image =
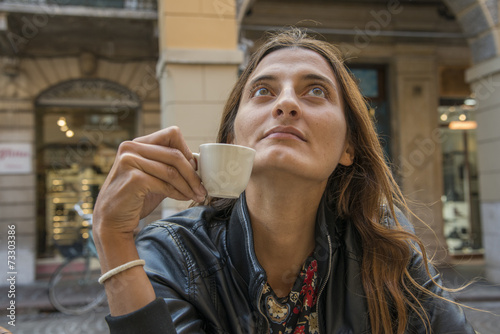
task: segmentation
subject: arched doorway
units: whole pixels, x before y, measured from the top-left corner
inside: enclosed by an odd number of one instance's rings
[[[99,79],[77,79],[60,83],[42,92],[35,101],[36,119],[37,185],[37,258],[58,258],[65,253],[65,249],[79,243],[88,236],[88,224],[74,211],[74,205],[79,201],[85,213],[91,213],[99,190],[112,164],[117,148],[122,141],[133,138],[137,132],[140,101],[138,97],[123,86],[110,81]]]
[[[478,170],[480,193],[480,203],[483,243],[485,253],[486,273],[489,280],[500,284],[500,255],[498,248],[500,233],[498,226],[500,219],[500,193],[498,189],[500,185],[500,161],[498,154],[500,146],[500,138],[497,127],[500,122],[500,45],[499,41],[500,31],[498,27],[500,20],[500,0],[470,0],[466,1],[444,0],[455,15],[468,41],[472,55],[473,66],[467,70],[466,79],[471,86],[477,101],[475,112],[477,124],[477,136]]]

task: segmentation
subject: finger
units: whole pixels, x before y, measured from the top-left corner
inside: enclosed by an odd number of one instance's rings
[[[190,184],[186,180],[176,167],[162,162],[148,159],[146,157],[132,153],[122,154],[120,158],[124,164],[152,176],[163,183],[170,185],[172,189],[181,194],[188,199],[192,199],[199,202],[204,196],[195,192]],[[165,194],[170,198],[171,194]],[[184,159],[185,163],[189,166],[186,160]],[[170,187],[166,188],[170,190]]]
[[[107,224],[113,224],[117,228],[125,231],[128,229],[134,229],[145,211],[148,215],[166,196],[178,200],[190,200],[173,186],[139,169],[121,165],[111,177],[107,186],[103,188],[96,206],[100,207],[98,210],[101,217],[107,217],[101,220]],[[106,193],[114,195],[112,196],[100,196]],[[133,222],[131,226],[129,222]]]
[[[121,151],[126,152],[131,152],[153,161],[158,161],[166,165],[173,166],[186,181],[197,195],[200,197],[206,197],[206,191],[201,182],[201,180],[193,167],[182,152],[179,149],[157,145],[148,144],[139,142],[127,142],[121,144]],[[156,176],[168,182],[166,178],[167,174],[163,176],[158,175]]]
[[[151,160],[155,160],[167,165],[174,167],[198,195],[205,196],[206,192],[201,184],[201,179],[191,164],[179,150],[171,148],[155,145],[138,144],[138,152],[144,157]]]
[[[180,130],[177,126],[173,126],[161,130],[154,133],[150,135],[145,136],[134,139],[134,141],[142,143],[147,144],[159,145],[178,149],[190,163],[194,169],[196,165],[192,155],[191,151],[187,145]]]
[[[149,196],[146,196],[146,200],[150,196],[160,195],[162,198],[166,198],[166,197],[182,201],[193,200],[193,198],[185,195],[181,192],[173,185],[162,181],[158,179],[151,175],[146,176],[161,182],[153,182],[149,192]]]

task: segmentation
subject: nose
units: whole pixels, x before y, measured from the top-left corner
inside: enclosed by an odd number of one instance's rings
[[[298,102],[298,98],[295,93],[293,89],[284,89],[280,94],[277,99],[275,105],[273,109],[273,117],[287,117],[298,118],[302,113],[300,106]]]

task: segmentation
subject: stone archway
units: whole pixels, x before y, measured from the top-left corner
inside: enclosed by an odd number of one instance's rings
[[[71,79],[52,86],[40,93],[36,101],[36,105],[49,105],[54,106],[58,105],[69,106],[82,106],[97,107],[101,106],[105,107],[118,108],[124,106],[135,109],[140,107],[141,102],[138,96],[127,88],[110,80],[100,79]]]
[[[492,282],[500,283],[500,190],[500,134],[498,130],[500,123],[500,43],[499,14],[500,0],[443,0],[456,16],[468,41],[471,51],[473,66],[466,72],[466,79],[470,84],[478,102],[476,118],[478,124],[477,131],[477,144],[478,148],[481,213],[487,277]]]
[[[443,0],[455,14],[458,22],[459,22],[471,48],[471,52],[474,65],[478,64],[489,59],[496,57],[500,54],[500,38],[498,29],[495,27],[499,22],[499,0],[464,0],[460,1],[454,0]]]

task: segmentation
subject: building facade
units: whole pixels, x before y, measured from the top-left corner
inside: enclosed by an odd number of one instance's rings
[[[202,143],[214,140],[224,102],[249,54],[260,44],[265,34],[291,25],[307,28],[310,33],[337,45],[346,56],[346,61],[367,99],[367,111],[375,118],[388,160],[412,208],[427,225],[415,219],[416,229],[438,261],[449,262],[458,256],[484,256],[490,280],[500,282],[499,232],[500,200],[497,190],[500,180],[499,139],[494,126],[500,123],[496,91],[498,87],[498,1],[396,1],[369,0],[358,1],[242,0],[136,1],[33,0],[29,1],[0,1],[1,72],[0,77],[0,149],[14,162],[29,167],[0,166],[0,228],[6,231],[9,225],[16,225],[20,263],[19,282],[28,283],[41,279],[61,260],[59,249],[85,236],[86,229],[71,207],[80,200],[90,212],[119,142],[172,125],[179,125],[193,152]],[[187,203],[166,200],[145,223],[183,208]],[[0,252],[6,254],[5,233],[0,231]]]
[[[113,161],[113,157],[119,142],[160,129],[160,97],[156,69],[158,53],[157,20],[157,1],[1,1],[0,6],[0,19],[2,27],[0,37],[2,54],[0,58],[0,148],[4,159],[0,176],[0,197],[1,253],[7,255],[6,228],[15,225],[17,283],[23,284],[46,278],[62,260],[61,251],[88,237],[88,228],[72,207],[79,201],[87,212],[92,209],[98,189]],[[1,261],[2,276],[9,272],[6,261]],[[22,153],[29,156],[28,160],[17,161],[15,156]],[[28,166],[20,173],[18,163]]]

